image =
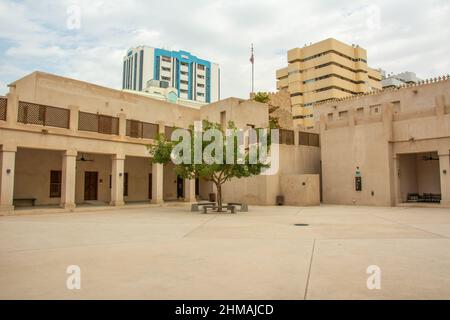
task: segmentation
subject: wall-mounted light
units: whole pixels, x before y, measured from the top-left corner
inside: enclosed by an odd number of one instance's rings
[[[6,173],[9,174],[11,173],[11,169],[6,169]]]
[[[447,172],[447,170],[445,168],[443,171],[443,174],[446,174]]]
[[[122,173],[120,171],[119,176],[120,177],[122,177]]]

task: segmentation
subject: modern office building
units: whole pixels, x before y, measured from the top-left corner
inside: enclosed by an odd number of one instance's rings
[[[145,46],[138,46],[129,50],[123,60],[123,89],[142,91],[152,85],[153,81],[158,81],[159,86],[164,88],[173,87],[177,89],[178,98],[210,103],[220,99],[220,70],[218,64],[205,60],[199,58],[186,51],[173,51]]]
[[[337,98],[364,93],[373,90],[381,90],[381,78],[380,71],[368,67],[366,50],[357,45],[348,45],[337,40],[331,38],[300,48],[290,49],[287,54],[288,66],[276,71],[277,89],[288,89],[291,96],[292,112],[294,119],[294,125],[301,125],[307,128],[314,127],[313,112],[313,106],[317,103]]]
[[[422,80],[418,78],[414,72],[404,72],[397,74],[391,74],[386,76],[385,72],[383,70],[381,71],[382,75],[382,79],[381,83],[383,89],[389,88],[393,88],[403,86],[409,84],[416,84],[418,83]]]

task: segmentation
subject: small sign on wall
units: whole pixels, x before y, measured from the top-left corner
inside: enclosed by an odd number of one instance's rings
[[[358,166],[355,173],[355,190],[358,191],[362,191],[362,179],[361,174]]]

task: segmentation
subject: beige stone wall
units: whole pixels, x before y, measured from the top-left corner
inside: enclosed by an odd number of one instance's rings
[[[284,196],[285,205],[300,206],[312,206],[320,204],[320,179],[318,174],[304,174],[300,175],[280,175],[280,182],[281,192],[280,194]]]
[[[325,203],[380,205],[394,205],[404,202],[408,192],[429,192],[442,193],[441,206],[450,206],[450,175],[444,172],[449,166],[450,132],[450,80],[439,81],[371,94],[355,98],[324,104],[316,108],[317,116],[320,120],[322,172],[323,176],[323,199]],[[436,152],[439,159],[439,171],[420,161],[416,162],[417,175],[405,180],[401,178],[411,171],[418,153]],[[355,191],[354,180],[356,166],[360,167],[362,178],[362,192]],[[403,157],[407,154],[417,154],[410,159]],[[417,165],[421,168],[418,172]]]
[[[25,198],[32,198],[36,199],[36,205],[59,204],[60,198],[50,198],[50,170],[61,170],[62,160],[62,153],[59,151],[32,149],[19,148],[16,154],[15,170],[16,174],[14,178],[14,199]]]
[[[202,107],[200,111],[200,118],[216,123],[221,123],[221,112],[225,112],[226,118],[226,123],[233,121],[238,128],[246,128],[250,124],[256,127],[268,127],[268,109],[266,104],[253,101],[234,98],[228,98]]]
[[[312,176],[317,176],[317,181],[319,181],[320,164],[320,149],[317,147],[283,145],[279,145],[279,169],[277,173],[273,175],[261,176],[247,178],[235,179],[225,183],[222,189],[224,201],[229,202],[243,202],[251,204],[276,205],[276,195],[283,195],[282,182],[283,175],[299,176],[305,174],[309,174]],[[299,206],[305,199],[299,196],[297,202]],[[304,205],[315,202],[315,200],[308,198]],[[317,195],[320,200],[320,189],[317,187]]]

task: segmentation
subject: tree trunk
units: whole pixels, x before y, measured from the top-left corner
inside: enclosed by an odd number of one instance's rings
[[[217,194],[217,200],[218,212],[221,212],[222,210],[222,199],[221,184],[217,183],[216,182]]]

